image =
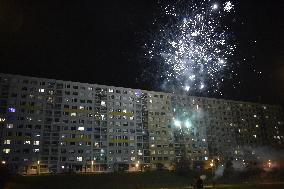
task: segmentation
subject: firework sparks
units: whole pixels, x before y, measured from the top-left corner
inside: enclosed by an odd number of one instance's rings
[[[148,53],[151,58],[158,57],[160,58],[162,66],[164,69],[161,74],[167,84],[176,83],[174,84],[186,91],[190,91],[194,90],[199,91],[206,89],[209,84],[216,92],[218,87],[223,80],[220,79],[221,74],[228,65],[228,58],[233,55],[236,46],[230,43],[230,37],[227,31],[227,27],[222,26],[221,19],[227,15],[224,13],[232,12],[233,8],[233,4],[229,1],[223,4],[223,10],[220,5],[215,3],[210,0],[203,0],[198,3],[178,1],[178,3],[173,5],[168,4],[161,7],[170,22],[161,27],[156,38],[150,46]],[[186,2],[186,6],[182,4]]]
[[[233,9],[234,5],[229,1],[225,3],[224,6],[224,11],[229,12]]]

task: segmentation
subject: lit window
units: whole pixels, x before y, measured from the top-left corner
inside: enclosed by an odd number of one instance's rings
[[[93,87],[88,87],[88,90],[92,91],[93,89]]]
[[[39,89],[39,92],[44,92],[46,90],[44,89]]]
[[[141,95],[141,91],[137,90],[136,90],[134,94],[135,94],[136,97],[140,97]]]
[[[258,117],[256,116],[258,115],[254,115],[254,118]]]
[[[252,136],[255,138],[258,136],[254,135]]]
[[[80,127],[82,126],[78,127],[79,132],[80,131],[84,131],[84,127]]]
[[[34,149],[35,154],[36,153],[39,152],[39,149]]]
[[[207,139],[202,139],[203,142],[207,141],[205,140]]]
[[[11,144],[11,140],[4,140],[4,144]]]
[[[142,150],[138,150],[138,155],[143,155]]]
[[[0,118],[0,122],[3,122],[7,119],[4,118]]]
[[[109,92],[112,93],[113,93],[113,89],[109,89]]]
[[[3,149],[3,152],[7,154],[10,153],[11,150],[9,149]]]
[[[77,161],[81,161],[80,162],[82,161],[82,157],[77,157]]]
[[[13,124],[7,124],[7,126],[5,127],[9,128],[13,128]]]
[[[73,112],[69,115],[74,116],[76,116],[76,114],[77,113]]]
[[[208,160],[208,157],[204,157],[205,160]]]
[[[104,107],[106,106],[106,102],[105,101],[101,101],[101,106],[105,106]]]
[[[34,141],[33,145],[34,144],[35,145],[39,145],[40,141]]]
[[[16,112],[16,108],[10,107],[12,108],[8,108],[8,111],[11,112]]]
[[[151,147],[155,147],[155,144],[151,144]]]
[[[260,125],[256,125],[256,128],[260,127],[258,126]]]
[[[79,106],[80,111],[81,110],[84,109],[84,106]]]
[[[135,157],[131,157],[131,161],[135,161]]]
[[[30,141],[28,140],[23,142],[25,143],[23,144],[30,144]]]

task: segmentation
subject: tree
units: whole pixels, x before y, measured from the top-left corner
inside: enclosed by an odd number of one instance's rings
[[[191,167],[191,162],[186,156],[182,155],[180,160],[176,162],[176,172],[178,175],[185,176],[189,176],[192,172],[191,168],[190,165]]]

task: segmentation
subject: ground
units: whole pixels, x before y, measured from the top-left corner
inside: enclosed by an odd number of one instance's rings
[[[51,175],[29,176],[19,176],[11,178],[10,180],[6,182],[4,189],[51,189],[60,189],[64,188],[71,189],[79,188],[86,189],[101,189],[99,188],[108,189],[159,189],[163,188],[172,189],[180,189],[191,188],[192,181],[193,180],[185,177],[181,177],[171,173],[157,172],[152,172],[148,173],[124,174],[104,174],[82,175]],[[226,185],[220,184],[218,183],[215,188],[220,188],[225,189],[229,188],[238,189],[247,189],[251,188],[256,189],[284,189],[284,182],[275,182],[273,183],[261,183],[263,184],[250,183]],[[206,183],[205,181],[206,188],[212,188],[211,182]]]

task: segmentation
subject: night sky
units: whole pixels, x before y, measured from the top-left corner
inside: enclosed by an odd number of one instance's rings
[[[159,17],[160,11],[157,0],[119,0],[100,1],[88,0],[49,1],[41,0],[0,0],[0,72],[6,73],[84,82],[160,91],[161,87],[157,77],[157,68],[154,62],[149,61],[145,55],[144,43],[149,43],[158,26],[152,24],[155,18]],[[233,59],[236,63],[235,69],[239,75],[236,81],[229,81],[220,89],[224,95],[220,96],[214,93],[204,95],[210,97],[278,104],[284,104],[284,23],[283,19],[284,1],[239,0],[241,1],[232,1],[235,6],[235,14],[226,21],[231,24],[237,46]],[[232,89],[232,82],[241,82],[237,89]]]

